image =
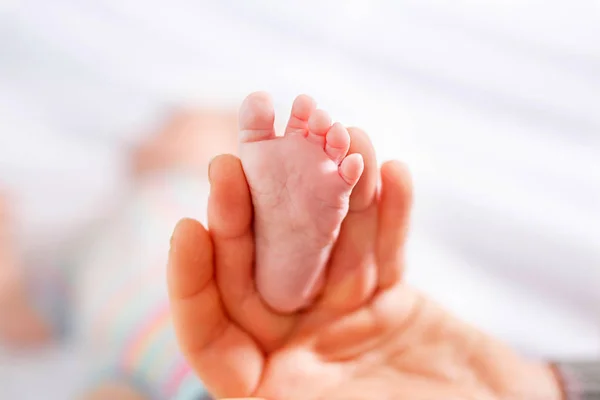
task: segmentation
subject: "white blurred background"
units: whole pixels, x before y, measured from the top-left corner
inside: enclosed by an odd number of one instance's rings
[[[395,158],[407,161],[413,172],[417,193],[408,278],[463,317],[531,355],[550,358],[600,355],[600,0],[549,1],[309,0],[290,2],[270,0],[224,1],[22,0],[0,2],[0,182],[17,204],[20,242],[24,256],[51,257],[80,226],[95,216],[106,200],[123,189],[124,160],[127,150],[177,105],[237,106],[249,91],[266,90],[272,93],[282,122],[296,93],[309,93],[339,121],[364,127],[372,136],[381,160]],[[0,355],[0,399],[66,399],[81,375],[77,351],[59,348],[32,360]]]

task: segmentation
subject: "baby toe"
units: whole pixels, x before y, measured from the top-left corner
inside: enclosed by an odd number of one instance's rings
[[[285,131],[285,135],[289,135],[300,134],[298,135],[306,136],[308,132],[308,123],[309,119],[315,110],[316,108],[316,103],[313,98],[307,95],[299,95],[294,101],[292,108],[290,117]]]
[[[309,119],[308,124],[308,131],[307,140],[311,142],[319,145],[324,147],[325,143],[325,137],[331,126],[331,119],[328,113],[322,110],[316,109]]]
[[[274,124],[274,110],[271,98],[266,92],[254,92],[247,97],[240,108],[239,120],[240,136],[240,142],[245,143],[271,139],[275,137]]]
[[[350,146],[350,137],[346,128],[341,123],[337,122],[331,126],[326,136],[325,152],[338,166],[347,154]]]

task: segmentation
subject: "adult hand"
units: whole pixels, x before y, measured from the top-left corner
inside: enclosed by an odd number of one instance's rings
[[[263,303],[254,287],[253,266],[252,203],[240,162],[234,156],[222,156],[214,160],[210,168],[211,194],[209,205],[209,232],[197,221],[183,220],[178,224],[172,238],[168,276],[173,318],[182,351],[209,391],[217,397],[259,397],[267,399],[364,399],[387,398],[428,399],[515,399],[544,400],[561,399],[554,375],[548,367],[522,359],[508,348],[448,314],[434,303],[402,282],[403,254],[411,201],[411,185],[408,173],[400,163],[392,162],[383,165],[380,172],[381,190],[377,191],[379,176],[372,147],[364,132],[351,128],[352,152],[360,152],[365,160],[365,171],[351,198],[350,211],[343,225],[329,265],[328,275],[310,308],[292,315],[278,315]]]

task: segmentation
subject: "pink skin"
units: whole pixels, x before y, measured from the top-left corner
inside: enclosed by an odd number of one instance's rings
[[[296,98],[284,136],[277,137],[274,130],[274,113],[271,99],[266,93],[258,92],[247,96],[240,110],[240,156],[250,189],[254,208],[254,225],[256,245],[256,280],[258,290],[266,303],[276,311],[284,313],[294,312],[306,305],[321,279],[342,222],[348,211],[350,194],[363,172],[364,164],[361,154],[347,155],[350,145],[350,137],[345,127],[338,123],[332,124],[329,115],[324,111],[316,109],[314,100],[304,94]]]
[[[26,289],[23,275],[17,254],[13,236],[8,204],[1,192],[0,195],[0,340],[3,345],[16,348],[36,347],[46,344],[51,338],[50,328],[42,317],[35,309],[29,297]]]

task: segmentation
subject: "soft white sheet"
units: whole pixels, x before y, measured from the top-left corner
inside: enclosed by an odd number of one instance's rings
[[[27,0],[0,5],[0,177],[19,200],[20,230],[24,250],[49,255],[124,186],[122,175],[128,146],[155,125],[169,108],[181,103],[236,105],[249,90],[264,89],[273,93],[282,118],[296,92],[310,92],[337,119],[369,129],[381,158],[401,158],[410,164],[415,176],[417,199],[408,278],[461,315],[531,354],[550,356],[600,354],[600,119],[600,96],[600,9],[597,2],[502,1],[483,3],[417,1],[306,1],[296,4],[272,1],[170,2],[168,7],[130,1],[107,0],[92,2]],[[57,384],[54,399],[80,379],[71,375],[65,358],[78,359],[77,351],[60,355],[56,364],[66,365],[63,380],[53,375],[16,379],[30,370],[0,362],[0,388],[24,391],[23,381],[39,382],[31,387],[47,388]]]

